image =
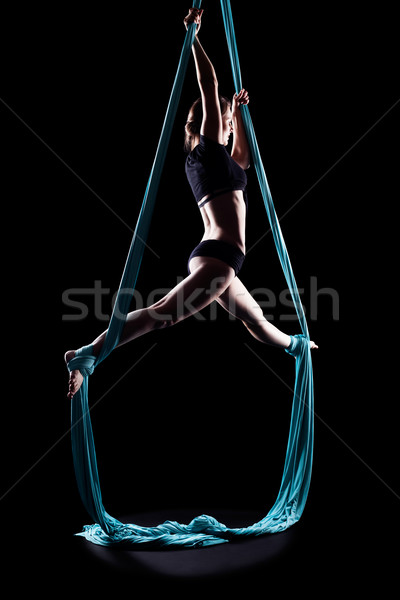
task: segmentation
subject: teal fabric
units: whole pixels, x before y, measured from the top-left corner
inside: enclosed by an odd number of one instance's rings
[[[291,343],[286,352],[295,357],[295,381],[291,420],[285,461],[280,489],[274,504],[265,517],[251,526],[242,528],[229,528],[211,516],[202,515],[194,519],[188,524],[167,521],[155,527],[144,527],[129,523],[123,523],[108,514],[103,507],[88,400],[88,381],[93,371],[112,351],[118,343],[126,318],[139,271],[156,197],[159,182],[195,33],[195,25],[191,25],[187,31],[160,139],[137,224],[129,251],[105,341],[98,359],[92,353],[92,348],[88,346],[80,349],[68,365],[69,370],[79,369],[84,377],[82,386],[72,399],[71,420],[72,451],[77,482],[82,501],[94,524],[85,526],[80,535],[94,543],[106,546],[143,544],[152,547],[174,546],[195,547],[225,543],[233,539],[283,531],[298,521],[303,513],[311,478],[313,443],[313,377],[309,338],[306,320],[294,276],[273,203],[249,112],[248,106],[242,106],[244,123],[267,214],[284,274],[293,299],[302,333],[291,337]],[[220,0],[236,92],[242,88],[239,62],[230,4],[229,0]],[[192,5],[199,8],[202,0],[196,0]]]

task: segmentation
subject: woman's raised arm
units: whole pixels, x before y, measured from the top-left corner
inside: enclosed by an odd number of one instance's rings
[[[201,24],[202,10],[195,8],[191,8],[184,20],[186,29],[190,23],[197,23],[196,36],[192,48],[194,58],[196,67],[197,78],[201,94],[203,113],[203,118],[200,132],[207,137],[219,143],[224,143],[221,112],[218,91],[218,82],[214,67],[202,47],[198,38],[198,34]]]

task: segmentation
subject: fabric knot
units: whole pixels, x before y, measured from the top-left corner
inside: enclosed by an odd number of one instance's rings
[[[289,346],[289,347],[285,349],[286,352],[291,355],[295,357],[297,357],[300,353],[303,344],[309,343],[307,338],[302,334],[297,334],[293,336],[291,335],[290,334],[291,342]]]
[[[69,371],[75,370],[79,370],[83,377],[86,377],[90,375],[94,372],[96,357],[92,354],[93,348],[92,346],[86,346],[79,349],[75,352],[75,357],[68,362],[67,367]]]

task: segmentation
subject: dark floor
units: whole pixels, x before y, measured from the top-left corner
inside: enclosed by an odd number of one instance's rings
[[[8,544],[4,542],[6,574],[12,574],[12,581],[21,592],[30,589],[41,591],[44,597],[55,597],[61,590],[72,593],[103,593],[117,596],[137,590],[152,592],[175,591],[185,597],[193,597],[198,593],[222,591],[232,597],[264,598],[266,591],[280,593],[286,598],[303,589],[323,597],[329,592],[340,593],[345,590],[349,593],[359,593],[373,588],[389,594],[397,575],[396,511],[398,500],[388,494],[386,500],[388,514],[379,518],[372,508],[367,510],[368,499],[364,504],[332,507],[328,501],[318,508],[312,501],[299,523],[286,532],[199,549],[144,550],[140,548],[124,549],[110,549],[91,544],[81,537],[72,535],[71,529],[53,516],[47,523],[43,518],[33,526],[24,526],[22,519],[14,528],[20,533]],[[168,519],[187,522],[200,511],[193,509],[169,509],[120,516],[123,521],[152,526]],[[223,522],[234,527],[249,524],[260,518],[260,514],[255,511],[216,509],[208,512]],[[370,490],[380,491],[373,481]]]

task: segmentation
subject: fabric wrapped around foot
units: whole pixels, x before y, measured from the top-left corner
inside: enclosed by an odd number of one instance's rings
[[[302,334],[298,334],[294,336],[290,335],[291,341],[290,345],[285,350],[287,353],[295,357],[297,357],[300,353],[303,344],[308,343],[309,345],[309,340]]]
[[[74,370],[79,370],[83,377],[87,377],[93,373],[95,367],[96,357],[93,353],[93,345],[88,345],[76,350],[75,357],[68,362],[67,367],[70,372]]]

